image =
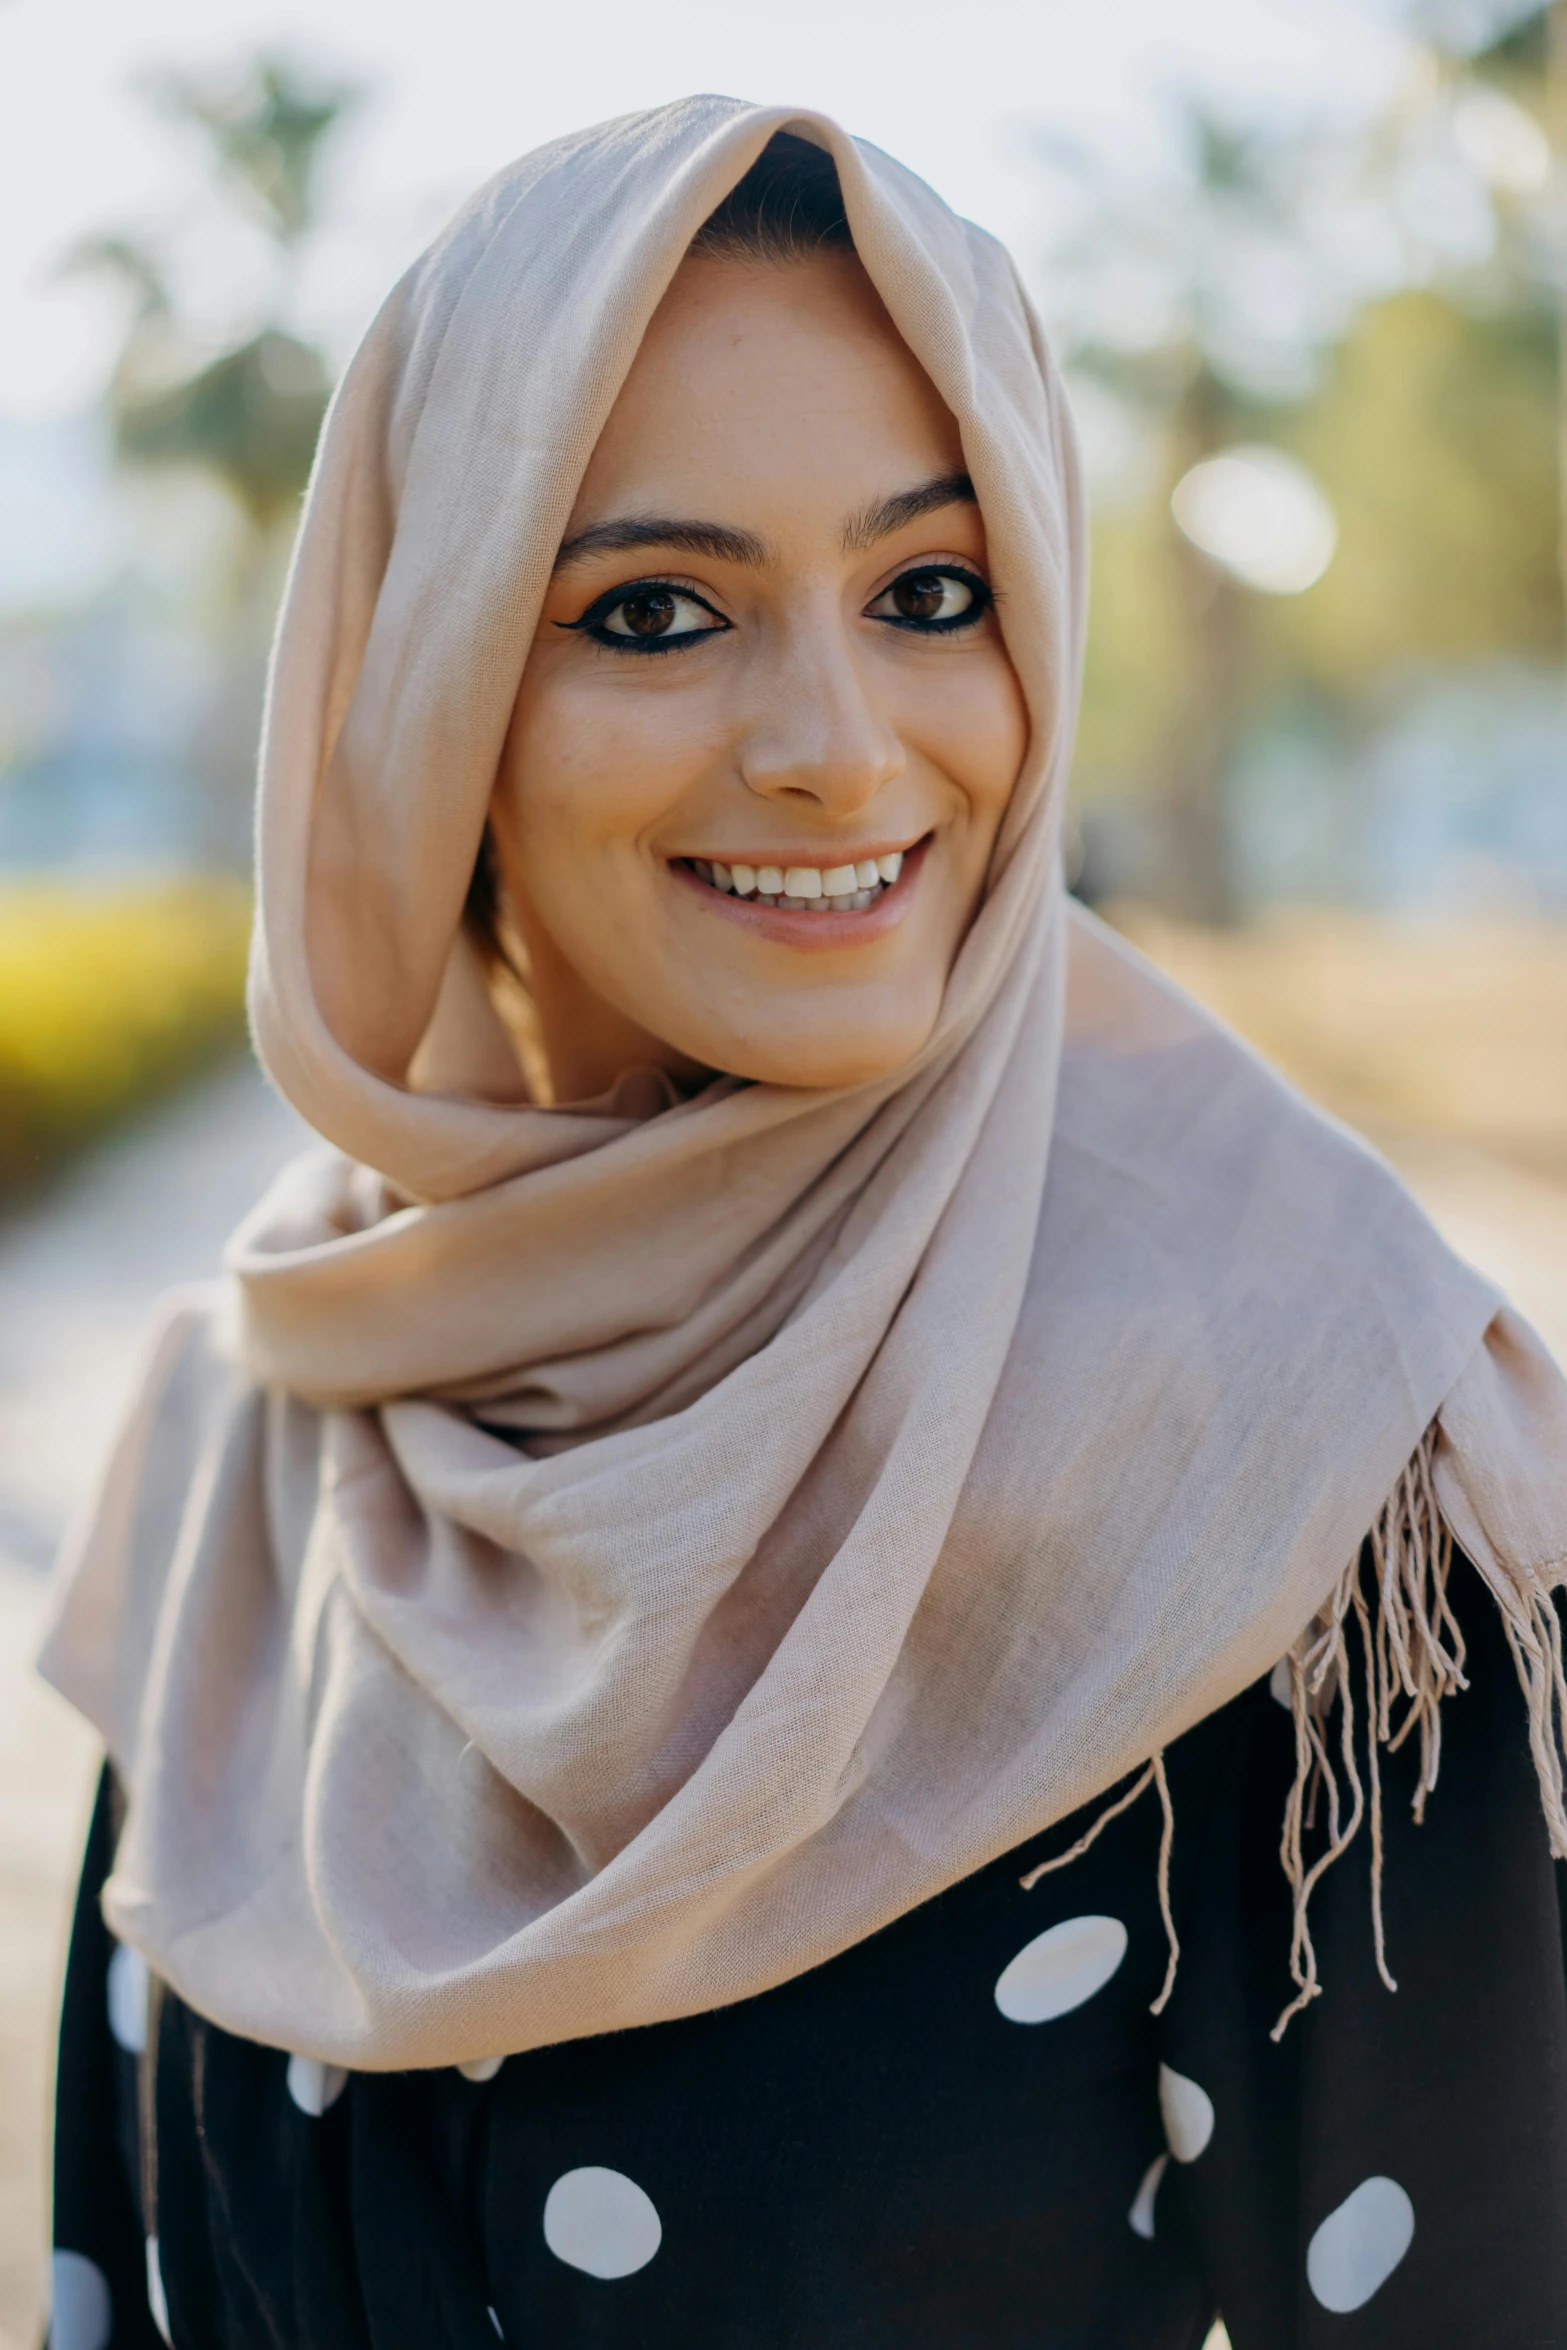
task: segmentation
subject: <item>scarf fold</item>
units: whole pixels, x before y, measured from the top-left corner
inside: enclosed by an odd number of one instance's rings
[[[103,1733],[130,1793],[106,1914],[183,1998],[225,2028],[332,2063],[376,2069],[474,2060],[736,2001],[820,1962],[1095,1797],[1274,1664],[1313,1620],[1434,1423],[1434,1492],[1493,1587],[1550,1589],[1567,1549],[1567,1392],[1493,1288],[1453,1257],[1393,1175],[1064,897],[1058,842],[1085,616],[1084,516],[1070,420],[1040,333],[1007,256],[888,158],[817,116],[705,97],[581,133],[500,174],[395,290],[349,369],[328,420],[280,623],[263,744],[253,1022],[268,1070],[322,1136],[235,1235],[221,1286],[174,1301],[100,1492],[71,1543],[43,1669]],[[985,893],[926,1047],[892,1079],[827,1093],[721,1081],[681,1103],[631,1080],[603,1103],[542,1109],[509,1086],[459,923],[524,653],[580,475],[649,319],[692,234],[780,129],[831,150],[860,258],[960,428],[1032,733]]]

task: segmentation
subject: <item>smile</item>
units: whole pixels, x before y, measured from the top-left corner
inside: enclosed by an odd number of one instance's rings
[[[899,880],[906,852],[900,851],[828,867],[768,864],[756,866],[696,858],[680,860],[709,888],[766,906],[780,906],[797,911],[844,913],[866,911]]]

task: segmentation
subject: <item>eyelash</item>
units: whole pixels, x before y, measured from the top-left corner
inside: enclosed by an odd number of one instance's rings
[[[666,655],[688,650],[710,637],[729,632],[730,625],[699,592],[685,582],[665,576],[653,576],[605,591],[575,621],[555,623],[563,630],[587,635],[593,642],[613,652],[637,655]],[[925,622],[904,616],[877,615],[883,625],[922,636],[946,636],[974,626],[994,604],[994,592],[978,574],[957,563],[915,564],[889,582],[872,601],[881,602],[907,577],[927,576],[956,581],[968,589],[973,600],[967,610],[950,618]],[[640,638],[610,632],[605,625],[611,614],[638,595],[662,592],[680,597],[709,613],[718,626],[688,629],[672,636]]]

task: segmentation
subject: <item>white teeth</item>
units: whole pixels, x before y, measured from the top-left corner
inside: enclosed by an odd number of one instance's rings
[[[905,852],[893,852],[883,856],[821,869],[796,864],[785,868],[691,858],[692,869],[715,889],[766,903],[783,903],[797,910],[807,906],[819,911],[861,911],[875,900],[882,885],[892,885],[900,876]]]

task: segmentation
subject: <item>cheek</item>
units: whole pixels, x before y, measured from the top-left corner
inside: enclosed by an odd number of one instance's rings
[[[544,677],[521,692],[509,740],[502,788],[506,828],[534,872],[546,871],[558,859],[633,846],[678,803],[710,747],[701,717],[681,695],[635,692],[633,680]]]
[[[910,731],[927,756],[956,784],[968,803],[970,818],[987,842],[999,823],[1021,769],[1029,741],[1029,719],[1023,695],[1009,660],[1000,648],[987,648],[983,657],[953,664],[953,674],[934,680],[929,698],[917,714],[910,713]]]

